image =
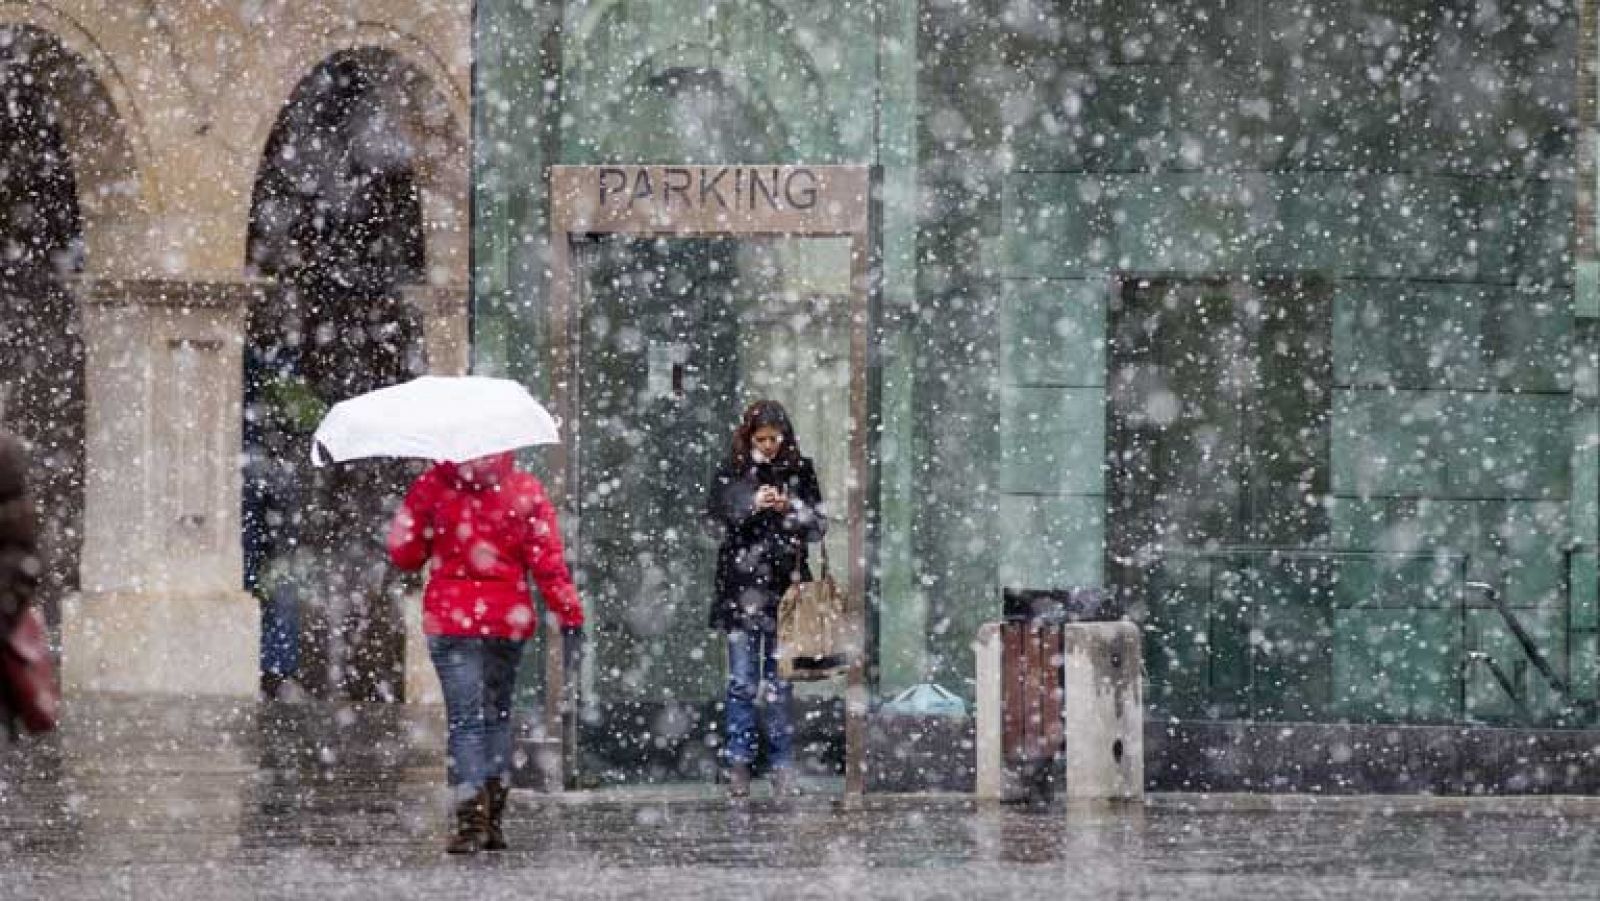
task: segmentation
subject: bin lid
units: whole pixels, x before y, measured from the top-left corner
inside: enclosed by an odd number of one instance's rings
[[[897,694],[883,705],[882,709],[885,713],[904,715],[967,717],[967,706],[963,699],[943,687],[933,683],[922,683],[908,688]]]

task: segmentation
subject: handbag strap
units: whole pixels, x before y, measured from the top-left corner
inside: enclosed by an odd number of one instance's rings
[[[821,564],[821,574],[820,578],[824,580],[828,579],[830,574],[829,561],[826,543],[825,539],[818,542],[820,550]]]

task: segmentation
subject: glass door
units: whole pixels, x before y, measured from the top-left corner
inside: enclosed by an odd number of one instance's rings
[[[802,450],[818,464],[825,499],[843,511],[848,461],[850,254],[848,238],[646,237],[620,235],[578,240],[572,248],[577,283],[575,428],[571,430],[576,490],[572,556],[590,617],[591,650],[583,674],[577,779],[580,784],[706,780],[714,774],[721,741],[721,700],[726,677],[722,637],[707,626],[712,596],[717,539],[703,517],[707,489],[745,405],[759,398],[777,399],[790,410]],[[828,712],[836,687],[808,687],[797,702],[802,744],[808,765],[826,767],[841,754],[837,716],[805,716],[806,708]],[[830,534],[830,556],[845,561],[845,529]]]

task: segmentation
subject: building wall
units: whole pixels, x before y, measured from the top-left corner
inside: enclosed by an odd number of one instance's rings
[[[1591,668],[1592,640],[1569,623],[1565,546],[1575,539],[1593,543],[1586,450],[1575,460],[1575,437],[1589,432],[1574,415],[1572,229],[1575,192],[1577,10],[1564,5],[1491,9],[1423,3],[1053,4],[931,17],[922,52],[956,50],[924,75],[928,108],[928,172],[945,160],[992,160],[978,186],[940,184],[965,219],[935,224],[927,238],[948,258],[984,261],[979,275],[940,293],[953,302],[997,307],[1012,328],[1000,349],[1001,386],[999,520],[1020,536],[1002,549],[1002,571],[1046,584],[1081,583],[1099,575],[1105,320],[1111,274],[1189,278],[1311,275],[1331,283],[1333,360],[1328,534],[1314,545],[1342,553],[1322,595],[1303,586],[1263,587],[1243,598],[1245,641],[1220,642],[1215,610],[1153,635],[1155,696],[1198,679],[1210,690],[1169,699],[1177,714],[1420,719],[1511,715],[1511,704],[1482,668],[1474,672],[1463,711],[1453,671],[1465,650],[1487,650],[1509,671],[1529,667],[1497,613],[1438,589],[1417,554],[1466,554],[1467,576],[1496,584],[1558,667]],[[1260,638],[1304,642],[1299,663],[1275,670]],[[1292,710],[1282,685],[1319,682],[1314,701]],[[1556,703],[1531,672],[1525,676],[1532,706],[1548,713]],[[1309,619],[1273,607],[1285,594],[1319,607]],[[936,128],[956,133],[957,146],[939,147]],[[1591,555],[1580,549],[1570,565],[1593,568]]]
[[[65,605],[62,624],[64,669],[69,690],[254,693],[257,673],[257,605],[241,589],[239,530],[240,370],[248,308],[265,296],[245,260],[255,178],[271,129],[299,82],[338,52],[363,48],[385,49],[449,110],[456,129],[421,179],[429,264],[430,341],[444,366],[463,359],[467,230],[466,161],[470,58],[470,5],[407,0],[218,4],[204,1],[133,4],[16,1],[0,4],[0,26],[29,26],[58,40],[82,72],[61,97],[84,221],[85,261],[76,284],[88,357],[88,472],[81,594]]]
[[[1147,624],[1153,700],[1160,712],[1183,716],[1395,721],[1548,720],[1561,706],[1500,615],[1468,582],[1491,583],[1579,699],[1594,696],[1596,476],[1593,302],[1573,247],[1579,195],[1579,8],[1564,2],[1503,7],[1411,0],[969,3],[774,6],[751,3],[483,3],[480,30],[479,339],[488,364],[544,380],[544,199],[537,180],[515,180],[545,164],[706,159],[684,123],[650,116],[647,82],[676,68],[712,67],[764,102],[736,158],[885,165],[885,299],[880,333],[879,672],[883,692],[925,679],[966,687],[976,625],[999,614],[1002,588],[1116,587],[1118,447],[1111,384],[1128,283],[1196,285],[1303,307],[1305,343],[1260,351],[1275,362],[1260,390],[1319,398],[1301,448],[1282,435],[1268,437],[1316,464],[1302,492],[1281,478],[1261,490],[1300,524],[1270,542],[1226,541],[1151,557],[1151,584],[1124,602]],[[1475,653],[1487,655],[1513,682],[1507,696]],[[1251,472],[1272,473],[1270,453]]]

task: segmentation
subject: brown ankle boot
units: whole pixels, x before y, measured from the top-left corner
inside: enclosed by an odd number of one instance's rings
[[[747,764],[737,763],[732,766],[729,773],[728,794],[731,799],[743,799],[749,796],[751,780],[751,767]]]
[[[458,804],[455,811],[455,830],[447,843],[446,852],[452,854],[474,854],[485,846],[488,818],[488,802],[486,789],[480,789],[478,793]]]
[[[509,786],[498,779],[492,779],[486,783],[487,801],[487,821],[483,849],[487,851],[499,851],[507,848],[502,828],[502,822],[509,795]]]

